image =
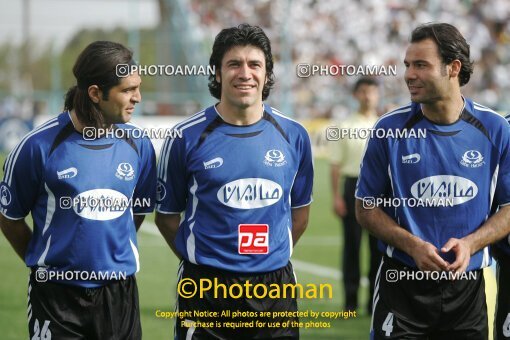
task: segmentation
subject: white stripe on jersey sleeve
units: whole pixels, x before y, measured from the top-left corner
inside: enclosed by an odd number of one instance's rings
[[[167,150],[163,160],[164,164],[162,169],[163,173],[162,172],[163,181],[166,182],[167,178],[167,171],[169,158],[170,156],[171,148],[175,139],[172,139]],[[206,117],[202,117],[202,118],[193,121],[178,128],[181,132],[186,129],[190,127],[200,123],[206,120],[207,119]]]
[[[487,112],[491,113],[499,117],[504,119],[504,117],[495,111],[489,108],[479,104],[475,102],[472,103],[475,105],[473,105],[476,110]]]
[[[11,186],[12,172],[20,152],[23,146],[29,138],[38,133],[43,131],[54,127],[59,125],[58,120],[58,116],[46,123],[42,126],[27,134],[15,148],[8,157],[6,163],[5,180],[9,187]]]
[[[199,112],[186,119],[179,123],[175,125],[172,129],[177,129],[182,125],[189,121],[194,119],[198,116],[203,114],[204,112],[204,110],[203,110]],[[160,152],[159,158],[160,160],[164,158],[163,154],[164,155],[165,154],[171,139],[172,138],[167,137],[165,140]],[[159,166],[160,166],[162,162],[160,161],[158,168],[158,174],[160,173]]]
[[[167,165],[169,154],[169,150],[174,139],[168,138],[165,141],[160,154],[159,161],[158,170],[157,168],[158,174],[158,178],[164,177],[166,182],[165,173],[167,169]],[[177,130],[185,124],[198,118],[203,116],[205,111],[203,110],[188,118],[176,125],[173,129]]]
[[[54,123],[57,119],[59,117],[56,117],[44,123],[43,124],[32,131],[31,131],[21,139],[21,140],[14,148],[9,154],[6,160],[6,170],[7,172],[7,167],[12,160],[13,155],[17,152],[16,151],[20,146],[21,142],[22,142],[36,132],[52,123]]]
[[[411,106],[409,103],[409,105],[402,107],[398,108],[397,110],[391,111],[387,113],[380,117],[374,125],[375,126],[382,120],[396,114],[406,113],[411,111]],[[362,160],[360,166],[361,168],[363,165],[363,160],[365,157],[366,152],[368,147],[369,141],[367,140],[365,144],[364,149],[362,156]],[[363,199],[359,197],[355,195],[356,199]]]

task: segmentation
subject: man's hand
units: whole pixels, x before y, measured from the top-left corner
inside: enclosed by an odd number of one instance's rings
[[[465,272],[469,264],[471,255],[471,248],[468,242],[462,239],[450,238],[448,241],[441,249],[442,253],[446,253],[452,250],[455,254],[455,261],[447,267],[447,271],[453,271],[459,274]]]
[[[413,258],[418,268],[422,271],[444,271],[448,269],[449,263],[444,260],[439,254],[439,250],[435,246],[428,242],[423,241],[417,246],[412,248],[410,254]]]
[[[334,206],[333,206],[335,214],[339,217],[342,218],[346,216],[348,212],[347,209],[345,201],[342,196],[336,196],[335,194],[334,202]]]

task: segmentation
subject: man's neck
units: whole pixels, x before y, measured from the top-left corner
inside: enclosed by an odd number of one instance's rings
[[[73,125],[75,130],[81,133],[82,133],[85,126],[86,125],[82,124],[77,115],[74,109],[70,111],[70,115],[71,121]]]
[[[462,112],[464,105],[464,101],[463,97],[459,94],[459,95],[432,103],[428,104],[421,104],[421,108],[423,113],[425,117],[434,122],[440,124],[451,124],[456,122],[459,118]]]
[[[240,126],[253,124],[257,122],[262,118],[263,114],[263,105],[254,105],[244,108],[233,107],[229,105],[226,105],[222,102],[217,104],[216,108],[222,119],[226,122],[233,125],[240,125]]]
[[[74,109],[70,111],[70,115],[71,121],[76,131],[82,133],[85,127],[88,127],[83,123],[82,123],[77,115],[75,110]],[[114,125],[110,124],[103,124],[102,128],[105,129],[109,129]]]

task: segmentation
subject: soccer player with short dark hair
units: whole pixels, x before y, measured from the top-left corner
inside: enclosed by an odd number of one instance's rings
[[[158,168],[158,202],[156,208],[156,223],[171,248],[182,261],[179,270],[179,281],[192,278],[197,284],[204,278],[228,287],[234,284],[264,285],[268,290],[271,285],[296,284],[290,259],[293,247],[306,228],[312,196],[313,170],[310,140],[306,131],[302,126],[262,101],[267,98],[274,83],[273,63],[269,39],[260,27],[245,25],[222,30],[215,39],[209,64],[216,70],[209,83],[210,93],[220,101],[174,127],[182,132],[183,138],[167,139],[163,147]],[[284,297],[249,298],[245,294],[239,298],[215,296],[213,291],[206,291],[201,299],[198,294],[191,298],[178,297],[177,307],[178,311],[205,311],[286,312],[297,312],[297,302],[290,292]],[[190,316],[176,321],[176,339],[299,338],[298,327],[260,328],[194,327],[192,322],[240,321],[229,317],[208,319]],[[298,319],[293,315],[260,319],[261,321],[284,322]]]
[[[117,64],[134,65],[131,51],[121,44],[105,41],[98,41],[86,46],[72,69],[78,84],[68,90],[65,101],[65,111],[29,133],[10,153],[4,164],[4,178],[0,185],[0,227],[17,253],[31,270],[28,292],[28,318],[30,339],[68,339],[73,338],[96,339],[141,339],[141,330],[135,274],[140,268],[136,234],[146,214],[150,213],[155,206],[156,178],[155,152],[149,139],[121,138],[102,137],[92,140],[83,134],[84,129],[98,128],[127,130],[135,127],[127,124],[141,99],[140,90],[141,79],[137,73],[117,77]],[[25,218],[30,212],[33,220],[33,232],[27,224]]]
[[[411,96],[411,103],[382,116],[374,127],[383,131],[426,131],[426,136],[408,133],[408,138],[400,136],[374,137],[369,140],[362,163],[356,196],[356,211],[359,222],[380,240],[384,255],[376,282],[371,332],[373,339],[425,338],[434,339],[488,339],[487,312],[482,269],[490,264],[489,245],[509,233],[510,211],[510,160],[509,156],[510,132],[504,118],[490,109],[462,96],[460,88],[468,82],[474,66],[469,59],[469,44],[453,25],[442,23],[420,25],[412,33],[405,57],[405,80]],[[373,207],[373,202],[385,202],[381,197],[402,202]],[[490,216],[492,204],[501,206],[496,214]]]

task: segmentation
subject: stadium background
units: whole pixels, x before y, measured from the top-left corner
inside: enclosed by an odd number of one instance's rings
[[[344,117],[356,107],[349,90],[358,77],[338,76],[316,76],[301,78],[296,75],[296,66],[301,63],[328,65],[397,65],[397,77],[381,77],[381,112],[410,100],[402,79],[404,69],[402,61],[410,30],[417,24],[432,21],[444,21],[456,25],[471,44],[472,58],[476,63],[472,80],[463,90],[464,94],[503,113],[510,112],[510,4],[505,0],[381,1],[288,0],[268,1],[129,0],[83,1],[48,0],[44,2],[22,0],[2,3],[0,9],[0,159],[2,164],[6,154],[30,128],[61,111],[65,90],[74,84],[71,68],[79,52],[90,42],[101,39],[119,41],[130,47],[141,64],[206,65],[214,37],[221,29],[245,22],[263,27],[271,40],[275,62],[276,85],[267,102],[303,122],[313,137],[316,172],[314,199],[309,227],[295,250],[293,260],[300,283],[330,283],[334,288],[333,299],[300,300],[300,310],[341,311],[343,304],[340,261],[341,238],[339,221],[332,215],[328,165],[326,159],[325,127]],[[156,230],[152,215],[143,226],[139,235],[141,271],[138,275],[143,332],[146,339],[171,338],[173,321],[155,318],[156,310],[169,311],[174,309],[177,261]],[[174,122],[214,102],[207,90],[207,79],[202,76],[143,76],[142,92],[143,100],[136,113],[136,123],[155,121]],[[0,327],[3,339],[18,339],[26,337],[26,289],[28,272],[4,238],[0,235]],[[302,330],[302,339],[367,339],[370,323],[369,313],[361,307],[355,319],[331,321],[331,328]],[[488,270],[488,303],[493,309],[495,289],[493,272]],[[74,25],[64,18],[75,15],[97,19]],[[367,278],[362,279],[361,306],[366,306]],[[361,257],[366,260],[366,243]],[[367,268],[363,264],[363,273],[366,278]]]

